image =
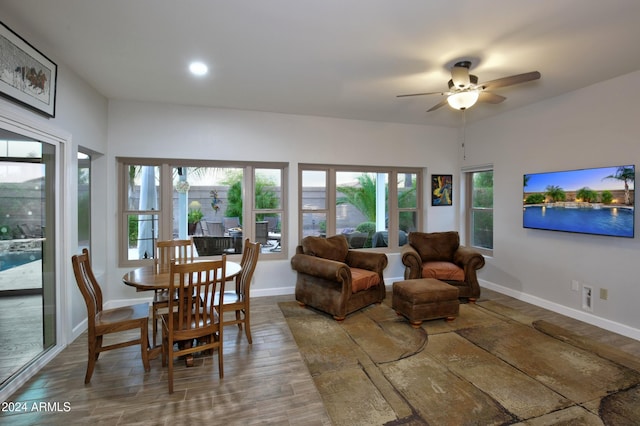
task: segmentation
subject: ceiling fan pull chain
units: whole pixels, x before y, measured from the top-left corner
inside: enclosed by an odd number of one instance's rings
[[[463,131],[462,145],[463,153],[463,160],[466,160],[466,110],[462,110]]]

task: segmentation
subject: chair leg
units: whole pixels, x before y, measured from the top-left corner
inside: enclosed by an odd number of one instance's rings
[[[250,317],[249,310],[245,310],[244,313],[245,333],[249,344],[252,344],[252,338],[250,328]]]
[[[238,322],[237,324],[240,330],[242,330],[242,322],[240,322],[242,317],[241,316],[241,312],[240,310],[236,310],[235,313],[236,321]]]
[[[213,337],[211,336],[207,336],[203,338],[202,337],[202,342],[206,345],[210,344],[212,341]],[[208,348],[202,353],[206,356],[213,356],[213,352],[214,352],[213,348]]]
[[[95,351],[94,350],[95,356],[95,360],[97,361],[99,357],[100,353],[100,349],[102,348],[103,338],[102,334],[101,336],[97,336],[96,340]]]
[[[99,352],[97,350],[97,346],[98,342],[94,340],[95,341],[90,340],[88,344],[88,359],[86,372],[85,377],[85,384],[91,383],[90,382],[98,356]]]
[[[152,307],[152,333],[153,331],[152,337],[153,347],[156,347],[157,341],[157,336],[158,326],[157,328],[158,321],[157,310],[154,305],[154,307]]]
[[[168,384],[169,394],[173,394],[173,352],[172,348],[168,348]]]
[[[219,344],[218,351],[219,375],[219,379],[224,377],[223,364],[223,346],[222,331],[220,331],[218,336],[220,345]],[[222,330],[222,326],[221,325],[220,330]]]
[[[168,340],[163,325],[162,330],[162,366],[165,367],[167,366],[167,362],[168,344]]]
[[[141,355],[144,368],[146,372],[150,372],[149,355],[149,349],[148,326],[148,320],[144,319],[141,323],[141,340],[140,344],[141,348]]]

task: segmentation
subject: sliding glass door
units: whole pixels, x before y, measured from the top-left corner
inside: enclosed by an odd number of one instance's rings
[[[55,245],[56,235],[55,216],[56,148],[52,145],[0,130],[0,387],[45,351],[56,344],[56,254]]]

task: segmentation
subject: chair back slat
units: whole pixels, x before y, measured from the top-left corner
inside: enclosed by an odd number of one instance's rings
[[[94,323],[96,315],[103,310],[103,303],[102,292],[93,272],[91,267],[88,250],[84,248],[82,254],[72,256],[72,263],[76,282],[82,294],[86,304],[89,322]]]

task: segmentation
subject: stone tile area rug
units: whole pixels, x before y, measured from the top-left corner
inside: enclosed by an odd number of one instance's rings
[[[575,338],[562,329],[540,321],[536,324],[511,309],[490,301],[473,305],[461,305],[459,318],[450,323],[440,320],[424,322],[421,328],[414,329],[391,309],[389,297],[383,304],[371,306],[347,317],[341,324],[324,314],[309,308],[302,308],[295,302],[283,302],[279,304],[334,425],[461,425],[468,424],[491,425],[512,424],[535,425],[569,424],[592,425],[623,425],[640,424],[640,374],[637,360],[626,357],[612,348]]]

